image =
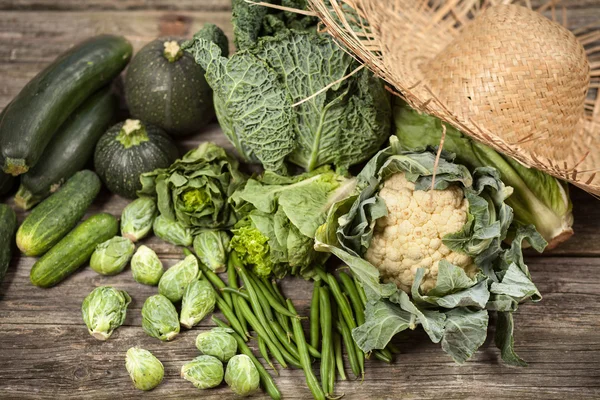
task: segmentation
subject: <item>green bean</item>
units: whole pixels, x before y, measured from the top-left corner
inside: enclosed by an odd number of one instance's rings
[[[390,350],[386,348],[378,350],[375,350],[373,353],[377,359],[385,362],[389,364],[393,361],[393,356]]]
[[[238,300],[241,299],[243,300],[243,297],[234,297],[233,300],[234,306],[233,310],[240,323],[241,327],[243,328],[245,333],[247,337],[251,337],[250,336],[248,328],[248,324],[245,317],[243,313],[240,309]]]
[[[389,349],[392,354],[399,354],[400,352],[399,348],[397,346],[390,342],[386,347],[388,349]]]
[[[281,302],[286,303],[286,300],[281,291],[275,279],[272,279],[271,282],[273,290],[276,294],[276,296],[280,301]]]
[[[260,289],[271,307],[277,312],[284,315],[294,318],[301,318],[297,314],[295,315],[291,313],[288,309],[284,307],[276,297],[272,295],[272,294],[264,285],[262,281],[255,276],[248,270],[247,275],[253,279],[254,286]]]
[[[333,336],[334,341],[335,361],[337,370],[341,380],[348,380],[345,373],[342,352],[342,341],[339,333],[335,332]]]
[[[320,365],[321,380],[323,391],[327,394],[332,394],[329,377],[331,372],[330,369],[330,358],[331,354],[330,350],[332,347],[332,325],[331,304],[329,296],[329,290],[326,286],[319,289],[320,303],[320,321],[322,336],[322,338],[321,367]]]
[[[245,300],[238,296],[238,301],[241,310],[244,314],[246,319],[250,325],[257,334],[264,339],[267,346],[269,350],[273,356],[279,363],[283,368],[287,368],[287,363],[284,358],[282,353],[275,343],[270,337],[267,333],[264,327],[261,323],[253,313],[248,304]]]
[[[270,329],[269,324],[262,305],[258,294],[252,283],[251,279],[243,267],[238,267],[238,272],[250,297],[250,304],[258,320],[262,325],[264,327],[264,331],[268,334],[271,341],[275,343],[277,339],[273,331]],[[267,313],[271,312],[267,306]]]
[[[356,317],[357,325],[363,325],[365,322],[364,306],[361,300],[356,286],[352,279],[348,274],[344,272],[340,272],[339,277],[341,281],[345,292],[350,300]]]
[[[354,275],[353,279],[358,293],[364,308],[366,305],[367,301],[366,294],[362,285]]]
[[[317,379],[312,370],[312,366],[303,329],[300,320],[296,319],[292,319],[292,324],[300,357],[300,361],[306,378],[307,385],[316,400],[325,400],[325,395],[322,390]],[[291,312],[296,313],[293,303],[288,298],[287,303],[288,308]]]
[[[321,353],[311,345],[309,344],[311,343],[307,343],[307,347],[311,356],[315,358],[321,358]]]
[[[294,359],[299,361],[299,355],[298,350],[294,344],[294,343],[289,341],[286,333],[278,322],[270,319],[271,327],[273,330],[279,341],[294,358]]]
[[[321,281],[315,279],[314,283],[310,309],[310,316],[309,320],[310,326],[310,342],[311,346],[318,350],[319,346],[320,337],[319,316],[319,289],[321,285]]]
[[[337,281],[333,275],[327,273],[328,282],[341,314],[350,330],[351,331],[356,328],[356,322],[354,318],[352,309],[348,300],[344,293],[341,292],[339,285]],[[364,374],[364,354],[357,344],[355,344],[356,351],[359,364],[361,370],[361,374]]]
[[[269,356],[267,347],[265,342],[263,338],[259,336],[257,340],[258,344],[259,352],[260,352],[262,357],[265,361],[271,368],[271,369],[277,373],[278,373],[271,361]]]
[[[281,302],[281,298],[280,298],[278,293],[272,285],[268,278],[262,277],[260,280],[264,286],[271,294],[273,296],[280,302]],[[284,304],[286,303],[281,303]]]
[[[352,371],[356,378],[359,378],[361,375],[361,371],[358,360],[357,355],[357,351],[355,347],[354,341],[352,337],[351,332],[347,326],[343,318],[339,318],[336,328],[340,333],[342,337],[348,358],[349,363]]]
[[[245,299],[245,300],[249,300],[249,295],[246,293],[242,292],[238,289],[233,288],[229,287],[223,287],[225,288],[221,288],[220,291],[222,293],[227,292],[225,293],[230,293],[241,297]]]
[[[236,269],[234,263],[234,253],[236,252],[232,252],[229,257],[227,264],[228,285],[232,288],[237,289],[239,288],[237,277]]]
[[[281,325],[288,333],[289,340],[295,340],[295,336],[291,333],[292,331],[290,324],[289,318],[282,314],[276,313],[275,317]],[[266,286],[271,288],[273,293],[278,300],[284,305],[286,301],[284,297],[281,293],[279,289],[275,280],[272,280],[270,285],[267,281],[265,277],[263,282]]]
[[[220,309],[222,313],[229,322],[234,330],[243,338],[244,338],[247,342],[248,338],[244,329],[232,310],[224,299],[219,295],[217,291],[214,292],[217,292],[216,300],[218,308]]]
[[[275,400],[281,399],[281,394],[270,375],[243,340],[238,334],[234,333],[232,335],[238,344],[238,348],[241,353],[250,357],[257,369],[263,386],[268,395]],[[229,326],[213,315],[212,320],[220,327],[225,328]]]

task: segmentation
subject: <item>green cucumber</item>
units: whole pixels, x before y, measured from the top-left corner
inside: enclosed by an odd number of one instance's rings
[[[17,218],[15,212],[8,206],[4,204],[0,204],[0,284],[2,281],[10,264],[11,258],[11,250],[14,243],[14,238],[17,225]]]
[[[86,170],[75,173],[61,189],[45,200],[31,212],[19,228],[17,234],[17,246],[26,256],[38,256],[43,254],[51,248],[65,236],[78,222],[82,217],[99,192],[101,185],[99,178],[94,172]]]
[[[109,86],[94,94],[77,109],[61,127],[45,150],[42,157],[34,167],[21,176],[21,184],[15,198],[16,205],[23,209],[28,210],[55,191],[69,178],[78,171],[84,168],[93,155],[96,144],[105,131],[114,121],[117,109],[117,100]]]
[[[106,213],[101,213],[92,216],[83,222],[74,229],[35,263],[31,270],[30,279],[33,284],[40,287],[50,287],[55,285],[73,273],[80,267],[89,260],[97,245],[115,236],[118,231],[118,220],[113,216]]]
[[[5,172],[15,176],[25,173],[38,162],[44,150],[60,127],[75,110],[92,94],[109,83],[125,68],[132,54],[132,46],[124,37],[111,35],[100,35],[80,43],[67,52],[58,57],[55,61],[33,78],[8,105],[0,122],[0,162]]]

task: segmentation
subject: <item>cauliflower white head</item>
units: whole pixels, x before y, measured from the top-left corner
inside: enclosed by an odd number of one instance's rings
[[[409,292],[418,268],[425,268],[425,275],[420,288],[425,293],[437,285],[438,263],[443,259],[465,270],[469,276],[473,277],[478,270],[471,257],[452,251],[441,242],[445,235],[460,231],[467,220],[469,205],[462,189],[457,186],[450,186],[444,190],[415,190],[415,185],[406,179],[404,173],[396,173],[385,181],[379,195],[386,203],[388,215],[377,220],[371,244],[364,257],[379,270],[384,281],[395,283],[400,289]]]

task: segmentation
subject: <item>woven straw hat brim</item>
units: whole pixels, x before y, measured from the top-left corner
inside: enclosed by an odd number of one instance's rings
[[[506,1],[454,0],[309,0],[311,10],[320,18],[326,30],[348,49],[350,53],[381,77],[415,109],[438,117],[470,136],[523,163],[570,182],[595,195],[600,195],[600,48],[600,32],[588,27],[572,32],[541,14],[548,6],[536,11]]]

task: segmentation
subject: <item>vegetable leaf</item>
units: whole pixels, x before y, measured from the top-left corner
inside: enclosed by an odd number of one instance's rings
[[[375,349],[383,349],[395,334],[409,328],[414,327],[414,316],[410,313],[401,309],[400,307],[387,301],[370,301],[366,304],[365,313],[366,320],[364,324],[352,330],[352,336],[359,347],[365,352],[369,352]]]
[[[495,344],[501,350],[501,354],[503,361],[510,365],[524,367],[528,364],[516,354],[514,350],[514,335],[513,337],[514,324],[512,312],[499,312],[496,323]]]
[[[444,335],[442,339],[442,349],[450,355],[457,363],[461,364],[471,357],[474,353],[484,342],[486,338],[489,317],[487,310],[479,310],[475,311],[468,308],[460,307],[462,308],[456,308],[446,313],[446,318]]]

